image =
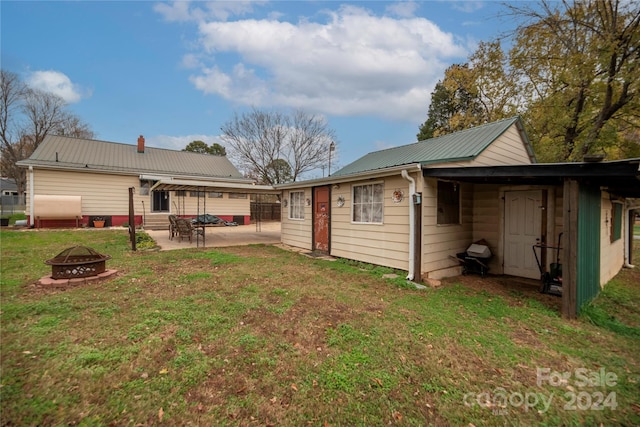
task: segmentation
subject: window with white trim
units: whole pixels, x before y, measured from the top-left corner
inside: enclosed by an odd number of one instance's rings
[[[289,193],[289,219],[305,219],[304,208],[304,191],[293,191]]]
[[[383,183],[370,183],[372,184],[356,185],[352,186],[352,221],[360,223],[372,223],[381,224],[383,220],[384,192],[384,187]]]
[[[460,224],[460,185],[454,182],[438,181],[437,186],[437,224],[441,225]]]

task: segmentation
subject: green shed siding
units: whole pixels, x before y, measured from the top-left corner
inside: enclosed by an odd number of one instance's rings
[[[578,313],[583,306],[597,296],[600,290],[600,238],[601,194],[599,188],[580,186],[579,195],[579,204],[577,254],[577,278],[576,305]]]

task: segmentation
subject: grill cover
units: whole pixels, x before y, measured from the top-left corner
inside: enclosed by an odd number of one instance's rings
[[[488,258],[491,256],[491,252],[487,245],[473,244],[471,244],[467,250],[467,255],[470,256],[480,258]]]

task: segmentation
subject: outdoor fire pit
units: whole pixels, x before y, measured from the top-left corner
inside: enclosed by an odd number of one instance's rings
[[[52,266],[52,279],[65,279],[89,277],[105,272],[105,264],[106,260],[111,259],[110,255],[100,254],[93,249],[85,246],[75,246],[66,249],[53,258],[45,261],[45,264]]]

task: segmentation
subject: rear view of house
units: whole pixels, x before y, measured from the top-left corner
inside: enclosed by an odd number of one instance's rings
[[[133,189],[133,200],[136,224],[168,226],[168,214],[190,217],[206,212],[240,224],[248,223],[250,218],[250,199],[245,190],[254,189],[253,181],[245,178],[226,157],[147,147],[143,136],[139,137],[136,145],[49,135],[27,160],[19,162],[19,166],[27,168],[27,210],[30,225],[40,227],[90,225],[96,217],[105,218],[107,225],[117,226],[129,222],[129,189]]]

